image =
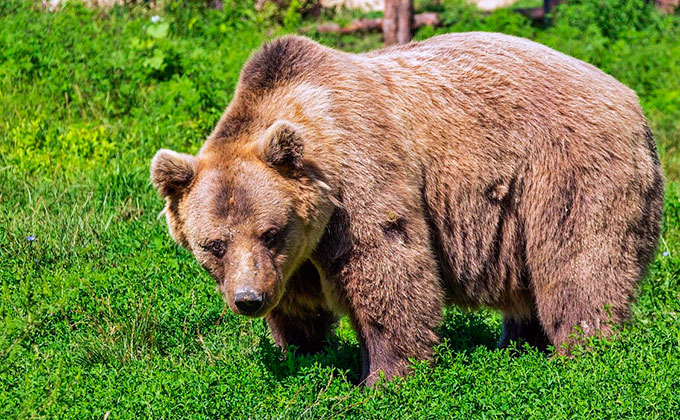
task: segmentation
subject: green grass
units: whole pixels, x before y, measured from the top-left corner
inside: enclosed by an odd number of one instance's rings
[[[519,0],[511,6],[509,7],[516,8],[530,8],[543,7],[545,1],[541,0]]]
[[[634,307],[634,319],[612,340],[591,342],[592,350],[566,360],[531,351],[494,350],[500,331],[500,318],[492,312],[465,314],[454,308],[447,310],[435,364],[416,363],[413,376],[370,390],[356,387],[360,364],[358,343],[346,321],[342,321],[327,352],[314,357],[284,357],[274,348],[264,322],[235,316],[227,311],[211,280],[187,253],[171,242],[164,221],[156,218],[163,205],[148,181],[148,161],[160,146],[195,153],[230,99],[243,61],[264,39],[313,24],[290,13],[278,26],[247,4],[228,3],[222,12],[174,3],[159,11],[116,9],[104,13],[71,6],[58,13],[48,13],[31,4],[0,0],[0,418],[96,418],[179,417],[374,418],[674,418],[680,410],[680,117],[680,17],[660,17],[637,1],[569,2],[550,28],[536,28],[519,16],[503,10],[486,17],[454,1],[432,6],[443,10],[444,28],[419,30],[417,39],[448,31],[491,30],[526,36],[598,65],[637,91],[657,137],[668,182],[662,242]],[[316,36],[326,44],[350,50],[364,50],[379,45],[379,36]],[[159,14],[163,21],[152,25],[150,15]]]

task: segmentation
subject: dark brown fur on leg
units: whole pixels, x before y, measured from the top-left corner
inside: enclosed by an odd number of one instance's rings
[[[516,320],[506,317],[503,321],[503,332],[498,344],[501,349],[510,346],[511,342],[515,342],[519,345],[525,342],[541,351],[545,351],[550,343],[540,323],[536,317],[526,320]]]
[[[573,186],[579,174],[569,167],[542,177],[532,187],[532,199],[526,202],[529,209],[533,204],[532,200],[543,202],[544,211],[526,214],[528,263],[531,273],[539,319],[547,335],[559,353],[566,354],[576,344],[581,344],[592,335],[609,336],[613,326],[628,320],[638,283],[651,259],[658,239],[663,201],[663,179],[657,164],[656,151],[648,135],[648,145],[641,145],[640,161],[645,163],[635,167],[635,178],[619,181],[618,185],[602,184],[589,178],[581,179],[579,189]],[[630,205],[623,205],[617,200],[601,197],[630,197]],[[598,168],[611,166],[612,162],[606,161],[589,163]]]
[[[286,351],[291,345],[297,347],[297,354],[314,354],[323,350],[336,318],[325,306],[317,271],[308,261],[302,266],[291,280],[286,294],[278,306],[268,314],[266,318],[276,345]]]
[[[379,378],[382,371],[388,379],[408,373],[409,358],[431,360],[434,347],[438,340],[435,330],[440,323],[443,294],[436,275],[436,263],[429,244],[427,228],[419,209],[400,208],[397,195],[393,194],[386,202],[391,206],[387,209],[356,214],[355,219],[378,213],[385,218],[385,222],[354,235],[353,249],[337,261],[320,261],[330,275],[327,281],[342,294],[341,300],[345,303],[362,348],[363,362],[362,383],[371,387]],[[326,238],[334,240],[347,235],[348,226],[343,223],[343,219],[338,218],[330,223],[329,234],[323,241],[320,250],[325,250],[323,243]],[[373,244],[359,247],[357,238]]]
[[[267,321],[272,333],[276,345],[285,350],[291,346],[295,346],[298,354],[314,354],[322,351],[327,342],[327,338],[331,331],[331,327],[335,320],[334,316],[328,311],[322,310],[305,314],[286,314],[277,308],[270,313],[267,317]]]

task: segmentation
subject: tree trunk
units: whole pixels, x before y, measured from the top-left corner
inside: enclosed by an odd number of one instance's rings
[[[385,0],[384,15],[382,24],[384,40],[387,45],[408,43],[411,39],[411,34],[413,23],[413,7],[412,0]]]
[[[339,24],[332,22],[328,22],[318,25],[315,29],[320,33],[333,33],[348,34],[361,31],[383,31],[383,18],[368,19],[360,18],[352,21],[346,25],[341,27]],[[432,12],[423,12],[425,13],[415,14],[413,18],[413,24],[412,29],[416,29],[423,26],[438,26],[439,14]]]
[[[548,16],[549,13],[551,13],[552,9],[558,5],[565,2],[565,0],[544,0],[544,16]]]
[[[397,42],[400,44],[405,44],[411,41],[412,36],[413,18],[413,0],[400,0],[399,8],[397,38]]]
[[[664,12],[669,13],[673,13],[680,5],[680,0],[655,0],[655,4],[657,8],[658,9]]]

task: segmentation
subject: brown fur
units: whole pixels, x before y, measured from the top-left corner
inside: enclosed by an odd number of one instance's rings
[[[328,49],[304,38],[288,37],[272,42],[254,55],[244,69],[233,101],[196,158],[160,150],[152,164],[152,181],[167,199],[167,216],[172,236],[194,253],[200,263],[212,273],[232,310],[234,289],[246,286],[264,294],[266,305],[257,316],[266,316],[277,344],[314,352],[320,348],[336,315],[348,314],[356,330],[364,357],[363,378],[370,384],[381,370],[389,377],[406,373],[409,358],[430,359],[443,306],[452,303],[468,308],[490,307],[505,314],[502,347],[512,340],[524,340],[536,346],[574,344],[574,326],[588,335],[611,332],[611,325],[627,320],[637,284],[653,254],[659,234],[664,184],[654,142],[634,93],[598,69],[533,42],[500,34],[469,33],[440,36],[423,42],[356,55]]]

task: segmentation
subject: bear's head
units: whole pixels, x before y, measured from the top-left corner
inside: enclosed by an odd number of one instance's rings
[[[313,163],[305,158],[305,136],[298,126],[286,120],[278,120],[247,141],[221,144],[217,147],[205,148],[196,156],[160,149],[151,162],[151,180],[166,202],[165,212],[171,236],[181,245],[191,251],[198,261],[216,280],[218,289],[235,313],[252,316],[263,316],[276,306],[284,293],[287,281],[303,261],[309,258],[321,236],[334,208],[329,186]]]

